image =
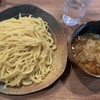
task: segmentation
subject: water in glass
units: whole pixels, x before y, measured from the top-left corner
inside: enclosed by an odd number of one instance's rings
[[[65,24],[70,26],[74,26],[78,24],[80,20],[84,15],[85,14],[88,3],[86,2],[89,0],[65,0],[64,10],[63,19],[63,20]]]

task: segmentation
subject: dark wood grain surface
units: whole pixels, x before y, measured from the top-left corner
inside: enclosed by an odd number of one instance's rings
[[[83,75],[79,72],[77,72],[73,67],[72,69],[70,63],[68,63],[66,67],[66,69],[62,76],[53,84],[49,87],[45,89],[35,93],[27,94],[29,95],[19,96],[10,96],[2,94],[0,94],[0,100],[100,100],[100,79],[90,78]],[[69,39],[71,35],[79,25],[78,25],[74,27],[70,27],[65,25],[62,20],[63,6],[64,0],[2,0],[2,2],[0,6],[0,11],[2,11],[10,7],[21,4],[32,4],[37,6],[41,8],[46,11],[52,15],[56,18],[63,28],[65,32],[68,39]],[[92,0],[92,1],[89,7],[88,8],[86,13],[84,17],[81,21],[80,24],[84,23],[85,22],[96,20],[100,20],[100,0]]]

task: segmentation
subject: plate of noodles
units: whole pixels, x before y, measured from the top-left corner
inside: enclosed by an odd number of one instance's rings
[[[24,5],[20,5],[9,8],[5,10],[0,13],[0,92],[5,94],[18,95],[28,94],[29,93],[38,91],[47,87],[57,80],[62,74],[64,71],[66,66],[67,60],[67,41],[66,36],[63,30],[60,25],[54,17],[48,13],[41,9],[33,5],[23,4]]]

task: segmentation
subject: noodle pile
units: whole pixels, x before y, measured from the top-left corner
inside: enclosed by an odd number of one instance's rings
[[[54,51],[56,48],[56,47],[50,33],[48,31],[48,26],[47,22],[43,21],[40,17],[36,18],[32,17],[31,15],[27,17],[28,16],[21,17],[21,14],[18,19],[13,18],[5,20],[1,22],[0,23],[0,81],[5,83],[5,88],[8,86],[14,86],[29,85],[33,83],[39,83],[43,81],[43,80],[53,68],[52,59],[53,59]]]

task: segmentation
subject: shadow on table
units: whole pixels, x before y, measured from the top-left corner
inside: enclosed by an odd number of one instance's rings
[[[84,97],[88,96],[86,97],[93,95],[97,95],[98,94],[99,96],[100,90],[100,79],[97,79],[86,76],[83,74],[77,71],[77,69],[72,67],[72,71],[70,72],[72,72],[69,78],[68,77],[62,81],[64,84],[67,90],[68,91],[70,91],[68,92],[74,95],[72,96],[79,96],[77,97],[86,96]]]
[[[69,90],[71,92],[75,95],[92,96],[90,95],[92,94],[96,94],[100,92],[100,79],[94,78],[93,78],[86,76],[80,72],[75,68],[73,68],[73,69],[75,76],[72,76],[74,77],[69,80],[70,82],[69,81],[70,86],[68,87],[66,86]]]
[[[71,64],[69,59],[68,59],[65,71],[64,72],[60,78],[63,83],[65,83],[67,80],[70,74],[71,70]]]
[[[92,77],[87,76],[79,72],[78,72],[76,68],[73,68],[75,73],[77,77],[87,89],[94,93],[96,93],[100,92],[100,79]]]

